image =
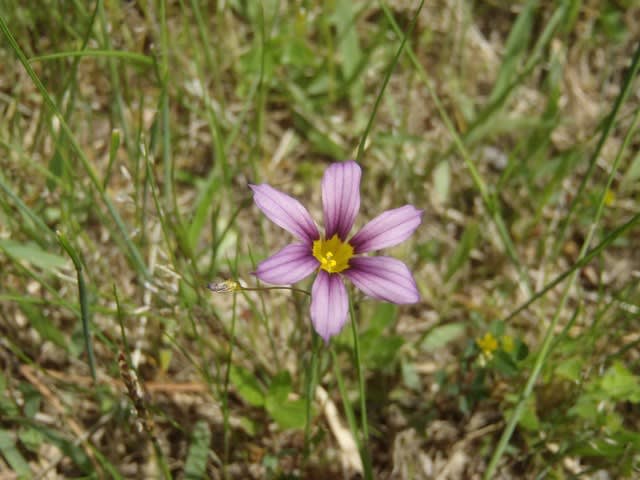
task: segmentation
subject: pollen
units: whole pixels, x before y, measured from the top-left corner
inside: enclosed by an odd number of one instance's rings
[[[354,254],[354,249],[349,243],[342,241],[336,234],[328,240],[322,239],[314,241],[312,251],[313,255],[320,263],[320,268],[330,273],[339,273],[349,268],[349,261]]]

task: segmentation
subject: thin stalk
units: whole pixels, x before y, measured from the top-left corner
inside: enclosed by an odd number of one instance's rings
[[[518,402],[509,419],[483,477],[486,480],[493,478],[498,464],[508,444],[516,425],[520,418],[546,360],[554,344],[554,330],[563,311],[579,270],[574,270],[564,289],[560,303],[547,329],[541,349],[537,357],[532,371]],[[597,228],[605,207],[605,198],[618,168],[622,155],[627,148],[634,133],[640,117],[640,110],[638,110],[614,161],[606,182],[600,194],[597,211],[580,251],[578,259],[583,259],[588,253],[589,246]]]
[[[362,436],[361,451],[361,455],[365,472],[365,479],[373,479],[371,469],[371,461],[368,443],[369,438],[368,419],[366,401],[366,382],[361,359],[357,321],[351,298],[349,298],[349,310],[350,314],[353,338],[355,363],[358,377],[359,395],[359,399],[361,414],[361,429]]]
[[[370,131],[383,95],[391,75],[395,69],[401,55],[407,42],[408,37],[412,34],[418,17],[425,0],[421,0],[415,12],[408,30],[402,37],[402,41],[389,67],[386,72],[382,85],[376,99],[369,119],[361,138],[358,148],[356,158],[356,162],[360,163],[361,159],[363,155],[367,137]]]
[[[84,342],[91,374],[92,378],[95,384],[97,377],[96,372],[94,351],[91,337],[90,314],[87,289],[83,273],[83,267],[78,253],[62,232],[58,231],[57,236],[60,244],[70,257],[74,265],[76,271],[78,284],[78,292],[80,304],[80,310]]]
[[[570,268],[558,276],[530,298],[506,316],[503,321],[507,322],[526,309],[532,304],[567,278],[578,270],[587,265],[607,247],[621,235],[640,222],[640,213],[638,213],[622,225],[617,228],[603,239],[600,243],[590,250]]]
[[[229,344],[224,382],[222,402],[223,418],[223,441],[224,445],[223,464],[223,476],[225,479],[229,478],[229,473],[227,467],[229,463],[230,445],[229,412],[228,398],[229,396],[230,371],[231,367],[235,333],[236,317],[236,307],[237,297],[234,292],[233,298],[231,326]]]
[[[313,400],[315,396],[315,391],[317,383],[318,360],[319,346],[319,336],[312,331],[312,353],[309,367],[306,374],[306,396],[305,417],[304,450],[304,458],[307,459],[309,455],[310,449],[311,426],[313,413],[312,410]]]
[[[373,478],[370,465],[364,461],[369,457],[364,455],[364,452],[361,438],[359,434],[356,419],[348,395],[342,374],[340,368],[337,355],[335,349],[331,348],[332,362],[333,362],[334,372],[340,393],[343,402],[343,406],[349,427],[358,448],[365,473],[365,479],[369,480]]]
[[[42,55],[34,56],[29,59],[29,63],[43,62],[60,59],[71,58],[79,58],[90,57],[99,58],[99,57],[125,60],[130,62],[148,66],[154,66],[154,61],[152,57],[138,53],[119,50],[111,50],[107,49],[103,50],[99,49],[93,49],[87,50],[81,49],[79,50],[58,52]]]

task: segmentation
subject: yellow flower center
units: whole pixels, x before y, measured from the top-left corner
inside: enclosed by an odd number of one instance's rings
[[[343,242],[336,233],[330,240],[321,239],[314,241],[312,251],[313,255],[320,263],[320,268],[330,273],[337,273],[345,270],[349,268],[349,260],[354,254],[354,248],[347,242]]]

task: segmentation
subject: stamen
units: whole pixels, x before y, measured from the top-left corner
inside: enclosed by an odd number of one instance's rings
[[[327,240],[321,239],[314,241],[312,252],[314,256],[320,263],[320,268],[330,273],[338,273],[349,268],[349,260],[353,255],[353,247],[347,242],[343,242],[337,234]]]

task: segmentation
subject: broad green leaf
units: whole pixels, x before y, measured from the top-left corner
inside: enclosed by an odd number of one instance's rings
[[[576,382],[580,380],[582,368],[584,361],[581,357],[576,356],[567,359],[556,366],[555,370],[555,374],[562,378],[564,378]]]
[[[460,337],[465,333],[466,327],[464,323],[461,322],[457,323],[453,323],[435,327],[426,335],[420,346],[422,350],[429,351],[433,351],[443,347],[452,341]]]
[[[515,362],[511,355],[501,350],[499,350],[494,353],[493,363],[497,371],[506,376],[513,376],[517,375],[519,371],[518,366]]]
[[[395,321],[397,312],[397,308],[394,304],[388,303],[378,303],[374,313],[371,318],[367,331],[372,330],[381,333]]]
[[[18,476],[22,478],[30,478],[31,472],[28,464],[17,448],[12,434],[4,429],[0,429],[0,451],[3,457]]]
[[[209,453],[209,447],[211,440],[211,432],[208,424],[204,421],[198,421],[194,427],[187,457],[184,469],[184,478],[188,480],[193,480],[205,478],[207,464]]]
[[[24,428],[19,431],[18,436],[23,445],[31,451],[37,454],[42,444],[44,439],[44,435],[39,431],[35,429],[31,428]]]
[[[306,402],[301,400],[291,401],[288,398],[292,388],[292,380],[288,371],[284,370],[275,375],[272,379],[265,399],[265,407],[269,414],[278,424],[282,429],[292,429],[303,428],[306,420]]]
[[[538,432],[540,429],[540,422],[536,411],[535,398],[533,395],[527,402],[525,408],[518,422],[521,427],[533,432]]]
[[[40,247],[33,243],[22,243],[8,239],[0,239],[0,250],[4,250],[9,255],[17,260],[28,262],[44,270],[51,271],[66,265],[67,261],[64,257],[44,251]]]
[[[304,427],[306,420],[306,401],[301,399],[293,401],[288,401],[283,403],[275,402],[271,397],[267,397],[266,408],[270,415],[278,424],[282,429],[301,429]]]
[[[601,380],[601,387],[612,399],[620,401],[629,401],[635,403],[640,402],[640,384],[637,377],[632,374],[622,363],[617,362],[609,368]]]
[[[285,370],[278,373],[272,378],[267,394],[267,402],[271,401],[278,403],[283,403],[287,401],[289,393],[291,392],[292,386],[292,380],[288,371]]]
[[[413,363],[405,362],[403,361],[401,364],[401,369],[403,381],[405,385],[409,388],[413,390],[418,391],[422,388],[422,384],[419,376]]]
[[[574,415],[586,420],[594,422],[598,417],[598,403],[600,402],[600,398],[592,394],[582,394],[577,400],[574,406],[568,410],[568,415]]]
[[[399,350],[406,341],[403,337],[396,335],[381,335],[371,331],[367,331],[362,336],[361,341],[362,359],[364,364],[368,367],[375,369],[385,369],[395,364],[395,359]]]
[[[263,390],[259,382],[251,372],[239,366],[231,365],[230,370],[230,380],[237,390],[239,395],[249,404],[256,407],[260,407],[264,405],[265,401]]]

